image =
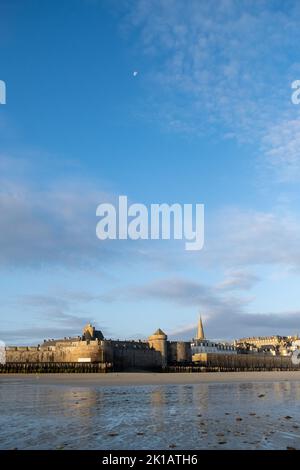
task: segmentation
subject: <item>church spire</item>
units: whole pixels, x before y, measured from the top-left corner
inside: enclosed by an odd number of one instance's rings
[[[203,340],[201,339],[205,339],[204,331],[202,321],[201,315],[199,315],[198,326],[197,331],[197,335],[196,339]]]

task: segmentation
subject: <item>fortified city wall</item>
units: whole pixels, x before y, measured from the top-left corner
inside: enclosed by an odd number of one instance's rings
[[[81,359],[91,359],[91,362],[103,362],[103,349],[98,340],[93,340],[89,341],[84,341],[56,342],[56,344],[52,346],[26,347],[6,347],[6,362],[77,362]]]
[[[209,353],[201,353],[193,355],[193,363],[201,366],[239,369],[257,369],[261,368],[272,369],[299,369],[300,365],[293,364],[290,356],[273,356],[261,354],[242,354],[232,355]]]

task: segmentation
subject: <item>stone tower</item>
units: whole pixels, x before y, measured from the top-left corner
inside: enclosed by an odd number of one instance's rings
[[[84,328],[83,332],[82,339],[87,341],[96,340],[102,340],[105,338],[100,330],[96,330],[94,326],[90,323],[88,323]]]
[[[162,367],[166,367],[167,363],[167,335],[160,329],[158,329],[154,334],[149,337],[149,345],[161,353],[162,363]]]
[[[200,315],[199,317],[197,330],[197,334],[196,338],[197,340],[201,340],[205,339],[204,331],[203,326],[202,319]]]
[[[90,340],[94,339],[95,335],[95,327],[90,324],[92,323],[88,323],[84,328],[83,332],[83,336],[85,340]]]

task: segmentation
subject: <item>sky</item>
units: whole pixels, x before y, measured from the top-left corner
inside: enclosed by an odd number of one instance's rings
[[[36,344],[45,339],[80,334],[85,323],[92,322],[108,338],[146,338],[160,326],[170,338],[191,339],[195,334],[198,315],[202,315],[206,336],[212,339],[226,340],[253,335],[288,335],[300,333],[300,107],[291,102],[292,82],[300,79],[300,3],[296,0],[185,0],[44,0],[0,0],[0,79],[6,83],[6,104],[0,106],[0,339],[9,344]],[[190,252],[184,249],[184,240],[99,240],[96,236],[96,207],[103,202],[116,202],[119,195],[127,195],[129,201],[148,205],[156,203],[205,204],[205,241],[203,250]]]

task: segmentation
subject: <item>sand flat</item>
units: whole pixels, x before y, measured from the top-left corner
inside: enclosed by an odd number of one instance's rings
[[[101,450],[160,449],[228,449],[300,449],[300,372],[269,372],[201,373],[142,373],[7,375],[0,375],[0,414],[1,418],[0,443],[1,449],[95,449]]]
[[[89,385],[106,386],[155,385],[218,383],[240,383],[245,382],[249,383],[268,382],[280,382],[285,381],[296,382],[300,381],[300,371],[269,371],[267,372],[232,372],[182,373],[169,373],[125,372],[101,374],[96,373],[62,374],[0,374],[0,384],[10,381],[21,381],[36,382],[48,384],[56,384],[82,386]]]

